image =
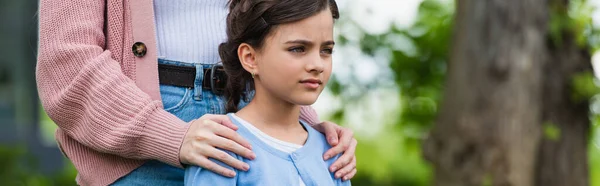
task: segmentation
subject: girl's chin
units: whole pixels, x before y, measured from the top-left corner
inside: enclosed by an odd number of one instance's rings
[[[317,97],[315,96],[301,96],[303,97],[299,97],[291,98],[291,102],[297,105],[301,105],[303,106],[307,105],[311,105],[317,101]]]

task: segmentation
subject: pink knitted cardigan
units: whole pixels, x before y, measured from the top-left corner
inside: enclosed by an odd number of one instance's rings
[[[188,125],[177,117],[163,110],[159,90],[157,67],[157,58],[153,4],[152,0],[41,0],[39,15],[39,50],[36,77],[39,94],[43,107],[50,117],[59,127],[56,133],[56,139],[65,156],[69,158],[78,171],[77,183],[81,185],[107,185],[130,172],[150,159],[158,160],[181,168],[178,152]],[[312,124],[319,122],[313,109],[309,107],[302,107],[301,118]],[[136,42],[143,42],[147,47],[147,54],[142,57],[135,57],[132,52],[132,45]]]

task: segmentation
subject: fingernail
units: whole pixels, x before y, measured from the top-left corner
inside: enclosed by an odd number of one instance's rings
[[[338,178],[340,178],[341,177],[341,173],[337,173],[335,177]]]
[[[235,176],[235,172],[229,171],[227,171],[227,176],[230,177],[234,177]]]
[[[337,166],[336,168],[335,166],[331,168],[331,172],[332,172],[336,170],[337,170]]]
[[[346,176],[342,179],[345,181],[349,180],[348,179],[348,177]]]
[[[330,157],[330,155],[325,155],[324,158],[324,160],[328,160]]]
[[[244,164],[243,167],[245,171],[248,171],[249,169],[249,165],[248,164]]]
[[[331,137],[330,140],[330,142],[335,143],[337,142],[337,139],[333,137]]]
[[[253,161],[256,157],[256,155],[255,154],[251,154],[251,158]]]

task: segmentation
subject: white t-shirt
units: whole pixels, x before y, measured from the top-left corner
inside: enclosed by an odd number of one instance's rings
[[[158,57],[178,61],[192,63],[214,64],[220,61],[218,50],[218,45],[226,40],[226,17],[229,11],[228,0],[154,0],[155,21],[156,27],[158,53]]]

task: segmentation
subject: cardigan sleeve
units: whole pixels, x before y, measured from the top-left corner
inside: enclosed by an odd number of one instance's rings
[[[119,62],[111,58],[111,52],[105,49],[104,17],[106,0],[65,0],[61,1],[47,0],[41,0],[39,15],[39,50],[36,71],[36,79],[38,90],[42,105],[49,116],[67,135],[82,144],[100,152],[114,154],[122,157],[140,159],[155,159],[176,166],[181,166],[179,160],[179,149],[184,135],[188,127],[185,122],[162,109],[162,103],[157,100],[152,100],[150,96],[137,87],[134,81],[126,76],[121,70]]]
[[[321,123],[321,121],[319,120],[317,112],[310,106],[302,106],[300,110],[301,114],[300,115],[300,119],[305,121],[306,122],[311,126],[314,126]]]

